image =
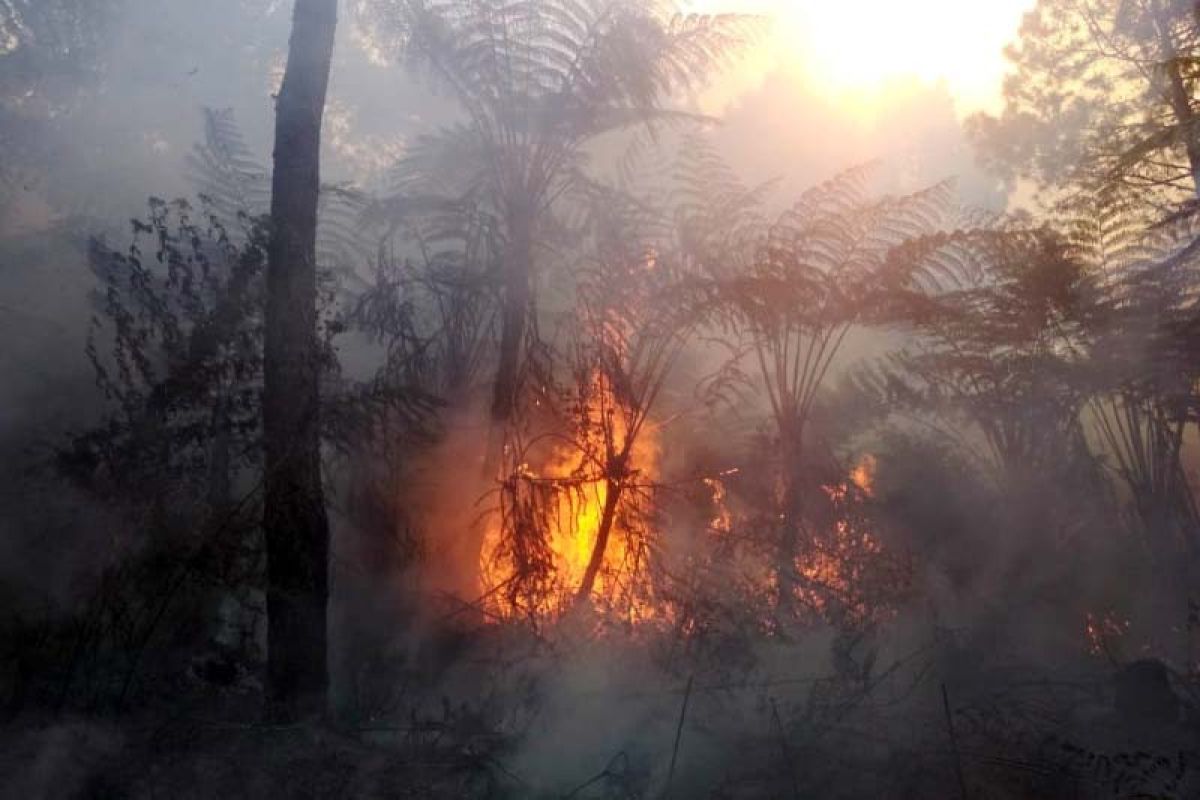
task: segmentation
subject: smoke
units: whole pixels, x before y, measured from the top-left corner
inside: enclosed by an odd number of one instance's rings
[[[1118,479],[1119,459],[1092,440],[1090,457],[1007,471],[989,455],[986,437],[957,411],[931,421],[906,414],[900,387],[870,394],[854,383],[856,367],[882,361],[915,338],[882,328],[848,336],[817,400],[798,472],[805,488],[804,508],[826,549],[806,563],[825,600],[794,630],[773,615],[778,557],[772,546],[783,495],[779,433],[769,422],[770,402],[746,377],[748,359],[722,373],[734,349],[706,330],[668,379],[652,416],[655,501],[643,563],[656,593],[637,598],[649,621],[582,608],[501,623],[486,593],[487,533],[500,503],[495,464],[506,456],[486,405],[486,374],[462,397],[442,397],[428,424],[381,425],[374,446],[329,457],[334,536],[331,666],[339,721],[356,740],[345,752],[374,781],[391,781],[386,757],[356,749],[372,735],[406,764],[444,761],[513,797],[947,796],[961,748],[1055,765],[1046,734],[1073,736],[1108,713],[1107,676],[1112,667],[1149,652],[1184,674],[1194,667],[1195,609],[1186,608],[1186,573],[1156,570],[1140,536],[1137,499]],[[101,296],[86,256],[90,236],[122,252],[148,198],[194,195],[187,157],[203,134],[204,108],[230,109],[258,164],[269,165],[274,102],[289,30],[290,2],[112,2],[95,76],[45,121],[2,132],[35,155],[52,141],[55,155],[23,166],[38,177],[11,187],[0,213],[0,588],[4,617],[75,620],[103,570],[142,552],[139,523],[69,486],[54,469],[56,449],[116,410],[97,388],[84,345]],[[880,160],[872,190],[899,196],[953,177],[958,205],[1000,212],[1009,201],[1004,186],[975,166],[947,86],[899,83],[869,115],[843,106],[782,71],[751,85],[731,77],[723,122],[702,135],[748,186],[778,178],[766,208],[783,209],[804,190],[855,164]],[[454,104],[393,63],[351,7],[340,29],[325,139],[324,180],[374,197],[395,188],[394,166],[420,138],[459,121]],[[96,791],[92,777],[158,757],[128,738],[123,723],[63,722],[5,730],[4,767],[14,797],[74,796]],[[350,226],[365,255],[338,275],[335,306],[348,309],[383,251],[373,229]],[[341,377],[366,383],[390,353],[363,335],[338,338]],[[182,624],[116,658],[127,672],[196,633]],[[401,232],[384,256],[410,269],[445,255]],[[576,334],[568,297],[544,297],[547,327]],[[480,223],[481,294],[497,291],[490,228]],[[667,176],[680,137],[665,133],[646,173]],[[167,684],[146,695],[164,715],[195,688]],[[615,173],[620,140],[589,150],[590,167]],[[879,464],[870,493],[851,485],[850,471],[866,455]],[[843,572],[814,568],[839,543],[851,555]],[[84,636],[47,627],[47,640],[67,651]],[[188,755],[235,759],[231,739]],[[221,689],[224,702],[243,711],[250,703]],[[108,635],[131,640],[116,613]],[[1145,357],[1143,341],[1110,341]],[[574,268],[580,253],[549,252]],[[870,590],[846,591],[846,575]],[[968,772],[996,767],[979,757]],[[1033,427],[1037,443],[1055,433]],[[1062,695],[1045,687],[1070,681]]]
[[[37,799],[69,796],[84,796],[96,791],[103,791],[103,787],[97,786],[94,777],[107,760],[120,751],[125,739],[117,727],[79,721],[50,724],[28,730],[19,738],[7,740],[3,760],[3,768],[6,776],[4,792],[7,797]]]

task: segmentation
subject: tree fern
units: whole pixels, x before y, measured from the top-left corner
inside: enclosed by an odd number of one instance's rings
[[[973,453],[980,461],[991,464],[1000,480],[1024,479],[1027,475],[1070,463],[1081,442],[1080,411],[1089,396],[1082,374],[1084,328],[1094,296],[1086,266],[1069,240],[1051,230],[1002,220],[989,227],[927,237],[906,248],[904,258],[918,258],[925,266],[922,272],[939,276],[923,315],[913,319],[916,337],[910,346],[856,375],[860,387],[879,396],[890,408],[931,420],[949,438],[963,444],[971,439],[959,434],[964,427],[980,435],[989,452]]]
[[[205,108],[204,113],[204,140],[195,146],[187,161],[188,175],[199,194],[213,211],[229,224],[241,220],[243,229],[249,221],[263,218],[270,210],[271,171],[258,160],[246,142],[232,110]],[[363,262],[370,251],[363,246],[363,233],[359,224],[366,201],[365,196],[351,186],[339,184],[323,184],[321,188],[318,233],[318,264],[327,272],[349,273],[356,264]],[[231,232],[235,236],[239,232],[234,227]]]
[[[361,4],[374,24],[372,34],[381,49],[398,53],[410,67],[432,77],[436,85],[450,93],[465,112],[466,121],[420,143],[401,168],[410,175],[423,172],[447,182],[442,196],[452,200],[467,198],[496,221],[495,233],[502,249],[496,285],[503,312],[498,367],[494,384],[493,417],[504,423],[512,415],[525,334],[536,327],[529,311],[536,306],[539,267],[544,261],[548,234],[573,228],[559,212],[584,206],[594,185],[586,173],[584,144],[606,132],[680,122],[695,117],[666,107],[672,94],[701,82],[744,40],[752,20],[740,16],[684,17],[669,13],[664,4],[611,0],[367,0]]]

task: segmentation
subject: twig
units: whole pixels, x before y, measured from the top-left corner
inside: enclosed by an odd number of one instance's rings
[[[627,762],[628,756],[624,751],[620,751],[611,759],[605,769],[593,777],[576,787],[567,794],[563,796],[562,800],[571,800],[576,797],[583,791],[600,782],[619,775],[613,769],[614,764],[618,764],[627,769]]]
[[[177,571],[168,585],[157,609],[152,616],[133,654],[124,678],[116,704],[118,709],[123,709],[130,689],[139,669],[142,658],[167,611],[179,592],[197,570],[197,566],[218,538],[236,530],[234,523],[258,494],[262,485],[261,480],[236,503],[232,505],[220,519],[206,532],[191,553],[187,554],[176,566]]]
[[[791,757],[790,749],[780,715],[775,701],[772,697],[771,702],[773,720],[778,731],[784,764],[790,782],[793,798],[799,800],[800,795]]]
[[[663,794],[663,800],[667,800],[670,794],[673,777],[675,771],[680,744],[691,692],[693,687],[694,675],[690,675],[687,682],[675,735],[672,755],[665,787]]]
[[[956,776],[959,787],[961,800],[968,800],[968,794],[956,734],[953,722],[951,708],[945,683],[940,684],[946,722],[953,754]]]

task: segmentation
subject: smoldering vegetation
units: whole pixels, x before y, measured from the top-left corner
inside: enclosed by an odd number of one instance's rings
[[[7,336],[0,357],[0,795],[16,797],[940,798],[1191,797],[1200,792],[1200,523],[1196,479],[1199,368],[1195,13],[1188,3],[1039,3],[1023,29],[1003,113],[958,124],[948,98],[924,90],[856,149],[841,150],[840,121],[795,147],[768,133],[803,91],[778,75],[734,103],[723,126],[700,99],[765,37],[768,21],[739,15],[680,15],[667,4],[581,0],[366,0],[343,3],[324,141],[316,251],[320,459],[331,529],[327,716],[293,722],[265,719],[268,575],[264,534],[264,330],[271,234],[270,100],[281,76],[292,3],[217,2],[208,14],[179,3],[0,1],[0,322]],[[928,138],[902,154],[885,141],[920,124]],[[1079,58],[1102,33],[1103,58]]]

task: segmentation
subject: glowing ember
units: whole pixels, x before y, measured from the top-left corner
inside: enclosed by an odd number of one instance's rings
[[[856,623],[862,623],[891,614],[891,609],[885,604],[877,604],[864,592],[872,580],[872,574],[888,561],[883,544],[870,531],[867,520],[857,511],[859,497],[872,497],[877,461],[868,454],[851,470],[848,482],[822,487],[833,507],[836,517],[830,529],[813,536],[795,560],[795,569],[801,579],[795,590],[796,599],[824,619],[836,617]]]
[[[1129,620],[1120,618],[1116,614],[1109,612],[1101,614],[1095,614],[1088,612],[1085,617],[1085,634],[1088,644],[1089,652],[1095,656],[1107,655],[1111,653],[1114,644],[1118,643],[1128,632],[1131,624]]]
[[[732,514],[727,505],[728,491],[723,481],[719,478],[706,478],[702,480],[710,492],[715,513],[709,524],[712,532],[726,536],[732,532],[734,522]]]
[[[878,465],[876,457],[866,454],[850,473],[850,480],[867,496],[871,498],[874,494],[874,480]]]

